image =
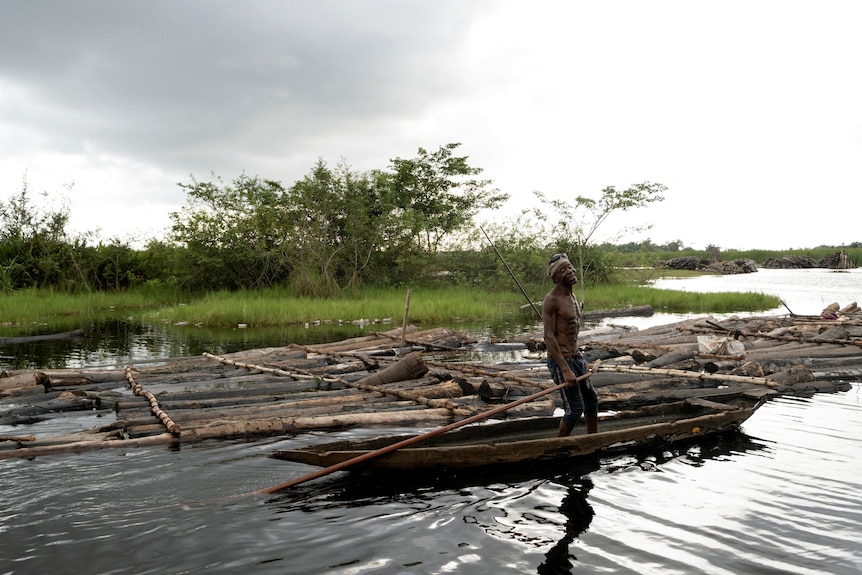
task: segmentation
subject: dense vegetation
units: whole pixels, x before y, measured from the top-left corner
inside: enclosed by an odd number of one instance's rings
[[[459,144],[449,144],[431,152],[420,148],[415,159],[393,159],[387,168],[358,174],[342,163],[333,168],[320,159],[302,179],[287,187],[280,182],[242,174],[227,184],[218,177],[179,185],[187,195],[186,205],[171,215],[172,225],[163,238],[151,239],[143,248],[134,248],[125,240],[96,241],[91,233],[73,237],[66,231],[70,213],[66,207],[37,207],[24,181],[21,189],[0,205],[0,290],[6,293],[31,289],[73,294],[142,290],[151,294],[203,294],[220,291],[277,290],[284,296],[326,298],[358,295],[364,289],[445,288],[476,288],[486,293],[512,290],[513,278],[540,291],[547,281],[543,271],[548,253],[567,252],[580,270],[584,288],[630,282],[634,277],[621,275],[624,268],[641,268],[634,279],[642,283],[656,276],[650,270],[655,262],[692,254],[708,262],[719,254],[722,259],[748,258],[761,262],[767,257],[802,255],[817,259],[843,248],[858,265],[862,260],[862,244],[780,252],[720,252],[718,245],[701,252],[686,249],[681,240],[658,246],[648,242],[595,245],[592,235],[612,212],[633,209],[663,200],[661,184],[641,183],[624,190],[606,187],[598,199],[579,196],[571,204],[548,200],[537,193],[536,209],[509,220],[478,227],[476,217],[483,210],[491,212],[508,198],[479,177],[482,171],[455,154]]]

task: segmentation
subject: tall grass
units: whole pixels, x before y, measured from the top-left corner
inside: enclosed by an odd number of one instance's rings
[[[231,327],[242,323],[252,327],[288,326],[316,322],[327,323],[387,320],[400,325],[407,305],[407,288],[366,288],[352,294],[333,298],[296,297],[286,288],[232,292],[220,291],[190,297],[167,289],[137,289],[116,293],[96,292],[72,294],[41,290],[21,290],[0,297],[0,323],[17,326],[78,323],[108,317],[133,319],[163,323],[186,322],[207,327]],[[677,313],[724,313],[774,309],[780,305],[778,298],[758,293],[719,293],[705,294],[641,287],[628,282],[587,288],[585,292],[585,310],[595,310],[650,305],[658,312]],[[408,309],[410,322],[428,325],[467,321],[480,321],[532,313],[521,291],[509,290],[492,291],[462,287],[418,287],[412,290]],[[534,302],[540,302],[550,285],[524,287]]]
[[[307,322],[345,322],[363,319],[370,321],[389,319],[394,323],[401,323],[407,302],[407,288],[367,288],[347,297],[324,299],[293,296],[288,290],[280,289],[245,292],[213,292],[186,305],[166,307],[149,312],[150,319],[174,322],[181,321],[212,326],[229,326],[241,324],[258,327],[301,324]],[[728,313],[736,311],[755,311],[773,309],[781,305],[777,297],[756,293],[716,293],[706,294],[649,288],[628,284],[615,284],[589,288],[584,292],[588,310],[612,309],[630,306],[651,305],[657,312],[680,313]],[[481,320],[522,313],[527,301],[519,291],[488,291],[459,287],[445,288],[417,288],[412,290],[409,307],[410,322],[430,324]],[[526,288],[528,293],[540,294],[533,301],[540,301],[550,286],[534,286]]]
[[[31,288],[13,291],[0,295],[0,325],[32,325],[44,324],[67,318],[91,318],[103,316],[138,314],[143,310],[168,305],[175,305],[182,301],[182,297],[173,290],[149,287],[117,292],[86,292],[72,293],[43,289]]]
[[[628,306],[651,305],[656,312],[673,313],[730,313],[740,311],[759,311],[773,309],[780,305],[780,301],[777,297],[755,292],[746,293],[734,292],[702,293],[652,288],[623,283],[587,288],[585,292],[585,310],[614,309]]]
[[[372,321],[388,319],[398,323],[402,320],[407,304],[408,289],[404,288],[367,288],[350,295],[333,298],[315,298],[294,296],[288,289],[278,289],[238,292],[212,292],[185,305],[166,307],[148,313],[150,319],[174,322],[183,321],[208,325],[228,326],[242,324],[257,327],[300,324],[313,321],[328,322],[364,320]],[[411,294],[408,313],[411,321],[430,324],[448,321],[479,320],[517,309],[517,294],[503,292],[491,293],[465,288],[415,288]]]

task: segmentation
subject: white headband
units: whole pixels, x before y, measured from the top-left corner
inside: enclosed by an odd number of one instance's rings
[[[570,262],[565,254],[558,254],[551,258],[553,261],[548,265],[547,272],[548,276],[552,278],[557,270],[565,263],[570,263]]]

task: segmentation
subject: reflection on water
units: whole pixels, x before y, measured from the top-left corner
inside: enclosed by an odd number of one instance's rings
[[[187,325],[179,326],[160,325],[130,320],[102,320],[84,327],[84,335],[79,337],[33,341],[25,343],[5,344],[0,339],[0,368],[11,369],[58,368],[131,364],[155,358],[175,358],[201,355],[205,351],[220,354],[259,348],[292,344],[309,345],[345,339],[365,334],[362,329],[353,325],[329,325],[306,328],[299,326],[249,329],[207,328]]]
[[[343,340],[395,329],[392,324],[371,324],[359,326],[350,323],[309,326],[287,326],[267,328],[210,328],[187,325],[178,326],[160,325],[130,320],[103,320],[84,326],[84,336],[5,344],[0,334],[0,369],[48,369],[115,366],[133,364],[158,359],[198,356],[205,352],[223,354],[260,348],[285,346],[290,344],[311,345]],[[513,334],[536,331],[537,326],[519,317],[509,318],[497,318],[491,322],[453,324],[452,328],[469,334],[484,342],[500,333]],[[19,332],[6,329],[5,337],[20,336]]]
[[[583,479],[576,485],[570,486],[559,507],[559,512],[565,517],[564,536],[556,543],[550,549],[545,555],[546,559],[538,567],[537,572],[541,575],[557,575],[570,573],[573,566],[572,560],[577,560],[577,557],[571,554],[569,547],[579,535],[587,530],[594,515],[594,511],[587,501],[587,496],[593,485],[589,479]]]

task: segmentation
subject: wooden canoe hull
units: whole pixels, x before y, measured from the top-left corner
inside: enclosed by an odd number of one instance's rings
[[[463,469],[547,461],[641,448],[693,439],[738,428],[765,400],[768,394],[758,394],[751,396],[741,396],[732,404],[721,404],[709,401],[691,400],[652,406],[636,411],[618,413],[600,420],[599,433],[588,435],[582,432],[563,438],[556,437],[559,417],[532,418],[501,422],[477,424],[431,438],[425,441],[371,458],[352,467],[358,470],[373,469],[411,471],[434,469]],[[273,452],[270,457],[324,467],[329,467],[403,440],[410,436],[396,436],[357,441],[344,441]]]

